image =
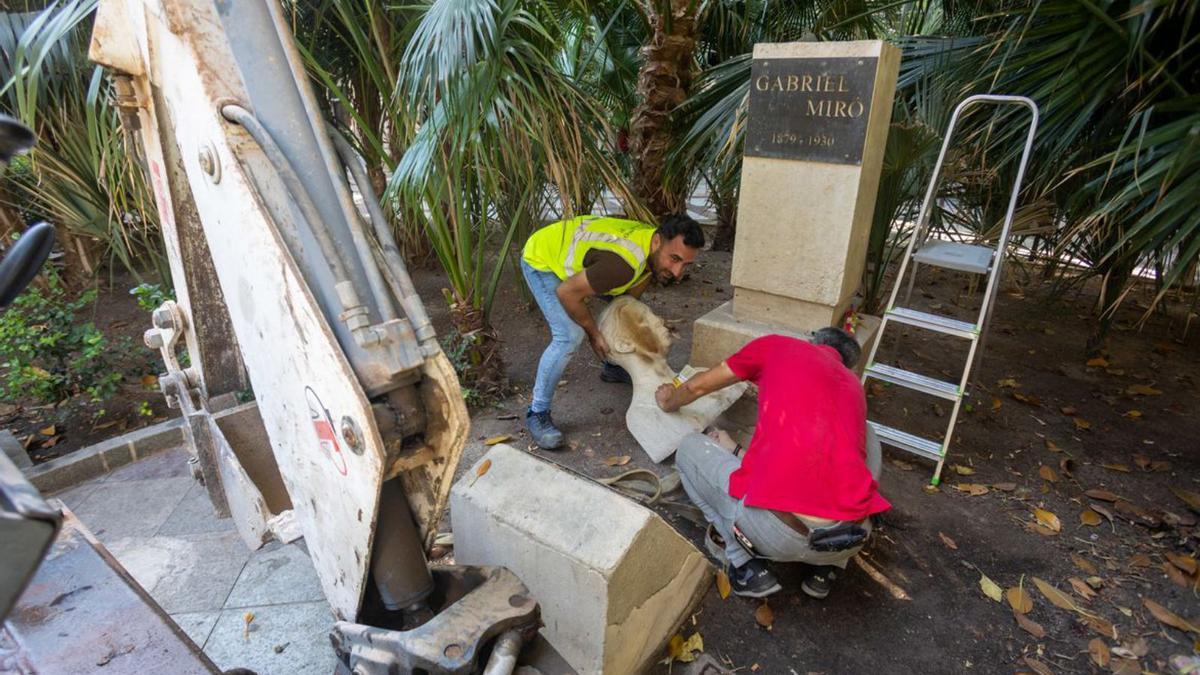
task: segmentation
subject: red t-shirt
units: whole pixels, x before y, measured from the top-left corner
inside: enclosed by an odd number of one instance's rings
[[[729,494],[750,506],[837,520],[856,521],[889,508],[865,462],[866,400],[858,378],[843,365],[835,348],[775,334],[754,339],[725,362],[737,377],[753,382],[759,387],[757,427],[739,467],[729,478]]]

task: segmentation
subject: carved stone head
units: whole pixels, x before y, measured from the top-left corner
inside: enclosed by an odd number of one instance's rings
[[[648,364],[664,362],[671,343],[669,331],[663,320],[646,305],[631,296],[621,296],[611,302],[601,315],[598,325],[612,352],[610,359],[620,364],[634,357]]]

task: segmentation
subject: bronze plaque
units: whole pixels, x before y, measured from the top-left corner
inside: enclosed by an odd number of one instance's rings
[[[876,57],[842,57],[838,58],[803,58],[757,59],[753,60],[744,156],[751,156],[857,165],[861,163],[877,65]]]

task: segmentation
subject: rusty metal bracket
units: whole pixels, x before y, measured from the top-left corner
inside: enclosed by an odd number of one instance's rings
[[[475,672],[481,652],[494,638],[515,630],[528,639],[535,634],[540,622],[538,605],[520,580],[506,568],[464,566],[432,567],[437,595],[442,599],[430,621],[410,630],[401,631],[337,621],[331,633],[331,640],[344,668],[355,675],[385,675],[398,672],[422,672],[457,675]]]

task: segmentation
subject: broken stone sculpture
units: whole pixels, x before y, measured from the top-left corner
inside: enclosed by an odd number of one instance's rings
[[[693,432],[702,431],[743,395],[749,384],[741,382],[701,398],[673,413],[663,412],[655,401],[655,391],[662,384],[671,382],[677,373],[668,365],[666,358],[670,345],[670,335],[665,323],[644,304],[630,296],[622,296],[611,302],[601,315],[598,326],[610,348],[609,361],[622,367],[630,374],[633,384],[633,393],[626,417],[627,427],[646,453],[656,462],[661,462],[674,452],[682,438]]]

